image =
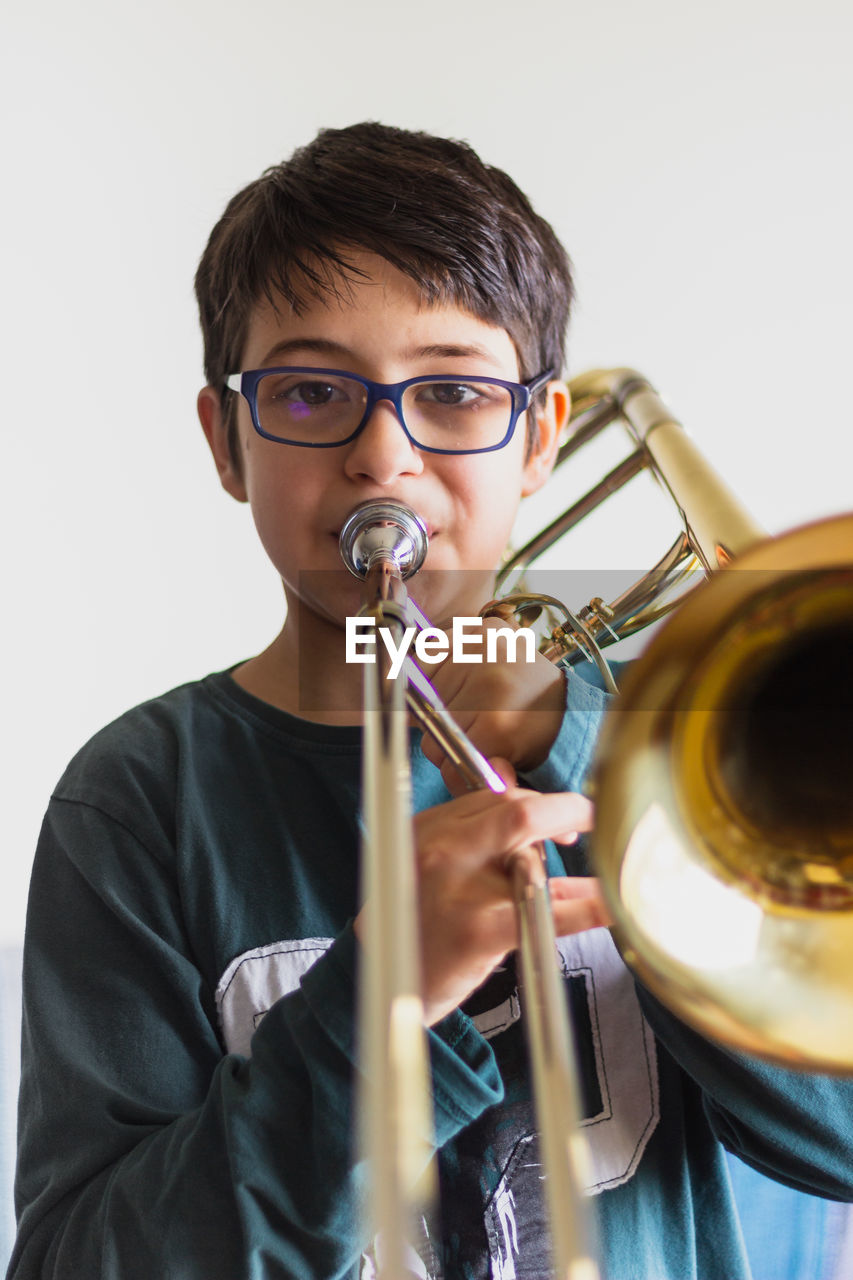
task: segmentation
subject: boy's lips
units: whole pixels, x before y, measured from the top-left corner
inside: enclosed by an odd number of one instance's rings
[[[427,537],[430,540],[438,536],[440,531],[437,529],[433,528],[425,522]],[[331,530],[329,536],[337,540],[340,540],[340,529]]]
[[[416,512],[418,518],[423,524],[426,530],[427,539],[431,540],[439,534],[440,530],[425,517],[420,512]],[[345,514],[341,519],[339,524],[334,528],[330,530],[330,536],[336,539],[340,539],[341,530],[352,513],[351,511]]]

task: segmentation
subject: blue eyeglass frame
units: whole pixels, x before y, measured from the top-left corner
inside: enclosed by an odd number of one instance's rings
[[[528,409],[535,396],[554,375],[554,369],[548,369],[524,384],[481,375],[422,375],[392,384],[379,383],[348,371],[304,366],[280,366],[247,371],[230,375],[225,380],[226,387],[243,395],[249,405],[254,429],[261,436],[273,442],[308,448],[337,448],[349,443],[363,431],[376,405],[383,400],[391,402],[402,430],[412,445],[420,451],[446,455],[492,452],[505,447],[512,437],[519,418]],[[347,378],[362,385],[367,390],[367,400],[362,418],[353,432],[341,441],[315,443],[288,439],[268,433],[260,425],[257,407],[257,389],[260,382],[268,374],[295,373]],[[499,443],[477,449],[444,449],[422,445],[413,438],[403,419],[402,396],[406,389],[414,384],[437,383],[488,383],[507,389],[512,395],[511,418],[505,435]]]

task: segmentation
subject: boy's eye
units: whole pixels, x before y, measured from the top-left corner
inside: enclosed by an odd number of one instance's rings
[[[343,376],[315,376],[299,370],[266,375],[259,381],[256,404],[261,429],[274,438],[312,441],[341,439],[356,426],[362,411],[364,392],[360,384]]]
[[[313,380],[291,381],[281,380],[278,384],[270,387],[270,402],[303,404],[311,408],[323,407],[336,402],[344,402],[349,398],[341,387],[330,382]]]
[[[439,382],[418,385],[417,400],[424,402],[430,402],[446,407],[460,407],[473,405],[477,401],[487,397],[488,388],[483,385],[451,382]]]

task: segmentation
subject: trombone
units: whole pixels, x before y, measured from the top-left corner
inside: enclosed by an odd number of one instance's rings
[[[614,936],[627,963],[673,1013],[705,1035],[791,1068],[843,1074],[853,1072],[853,989],[848,978],[853,949],[853,514],[839,515],[769,540],[699,452],[646,379],[630,369],[587,372],[573,382],[575,432],[563,449],[563,461],[612,421],[622,421],[635,448],[625,462],[508,562],[503,574],[526,565],[638,470],[649,468],[680,511],[683,532],[657,565],[614,602],[592,601],[549,636],[544,651],[566,666],[590,655],[601,665],[603,648],[676,610],[630,670],[601,734],[592,784],[598,813],[590,852],[615,924]],[[672,599],[698,566],[709,580]]]
[[[429,1116],[427,1054],[418,979],[414,855],[411,833],[406,707],[425,731],[436,737],[471,789],[507,790],[502,778],[457,726],[428,680],[412,660],[407,658],[405,695],[397,680],[387,680],[381,663],[365,666],[364,697],[363,799],[366,836],[363,851],[363,896],[375,914],[364,964],[359,1028],[362,1064],[361,1142],[370,1173],[377,1260],[381,1280],[407,1277],[419,1208],[433,1199],[432,1187],[418,1184],[428,1153]],[[578,1128],[579,1113],[571,1028],[555,960],[556,942],[549,903],[544,848],[537,846],[517,852],[508,867],[519,924],[520,981],[524,991],[534,1095],[541,1138],[555,1271],[567,1280],[596,1280],[598,1273],[580,1188],[585,1184],[585,1145]],[[404,580],[417,571],[426,555],[428,534],[416,514],[398,502],[372,501],[357,507],[340,530],[340,549],[345,565],[364,582],[364,610],[381,624],[401,632],[410,618],[423,629],[430,624],[405,591]]]
[[[614,421],[624,425],[634,448],[622,463],[505,563],[498,585],[531,562],[640,471],[648,468],[675,502],[684,530],[654,568],[613,602],[594,599],[575,612],[547,596],[517,594],[488,604],[482,612],[556,609],[563,617],[544,642],[543,653],[564,667],[591,658],[614,689],[604,648],[677,610],[630,671],[602,733],[592,785],[598,811],[592,853],[624,959],[675,1014],[705,1034],[790,1067],[833,1072],[853,1071],[853,994],[848,976],[853,936],[853,515],[839,516],[769,541],[691,442],[646,378],[630,369],[596,370],[572,380],[572,434],[558,454],[558,467]],[[425,1164],[426,1052],[419,1008],[411,872],[407,872],[403,894],[374,925],[361,1023],[366,1086],[365,1121],[383,1280],[404,1277],[418,1199],[416,1171]],[[577,1127],[576,1087],[567,1020],[553,961],[553,935],[541,862],[533,855],[513,878],[521,935],[522,976],[531,1010],[528,1034],[557,1277],[593,1280],[598,1270],[578,1189],[584,1154]],[[403,582],[424,558],[416,517],[405,509],[400,532],[397,513],[374,511],[341,534],[342,556],[366,585],[366,605],[386,625],[402,625],[411,615]],[[398,682],[383,680],[379,663],[366,667],[365,724],[365,814],[367,829],[387,827],[391,779],[405,779],[405,734],[397,733],[398,763],[390,764],[391,714],[385,699]],[[473,748],[453,725],[423,676],[410,663],[407,705],[478,785],[491,785]],[[386,865],[400,856],[398,820],[384,855],[367,839],[365,896],[373,900]],[[697,567],[713,580],[676,597]],[[398,945],[408,950],[408,960],[390,959]]]

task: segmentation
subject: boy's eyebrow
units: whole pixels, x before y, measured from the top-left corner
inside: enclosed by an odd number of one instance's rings
[[[286,356],[295,351],[310,351],[319,354],[334,356],[346,356],[350,354],[346,347],[331,340],[318,337],[301,337],[282,341],[274,345],[265,355],[262,363],[266,364],[272,360]]]
[[[296,351],[306,351],[336,358],[352,358],[354,351],[342,344],[326,338],[308,336],[283,340],[272,347],[263,358],[264,365],[287,356]],[[495,365],[499,364],[496,354],[487,348],[477,344],[437,343],[408,349],[401,353],[403,359],[408,360],[435,358],[440,359],[478,359],[485,360]]]
[[[428,344],[404,353],[407,358],[453,358],[464,359],[468,358],[481,359],[497,364],[498,360],[495,353],[478,344],[449,344]]]

